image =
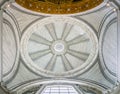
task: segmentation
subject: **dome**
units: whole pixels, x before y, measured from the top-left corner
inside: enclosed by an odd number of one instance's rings
[[[70,14],[82,12],[89,10],[98,6],[104,1],[102,0],[16,0],[17,3],[21,6],[30,10],[42,13],[49,14]]]

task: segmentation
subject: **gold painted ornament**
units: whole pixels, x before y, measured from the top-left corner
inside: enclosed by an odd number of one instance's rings
[[[99,5],[104,1],[102,0],[16,0],[17,3],[23,7],[33,11],[44,13],[49,14],[70,14],[77,13],[89,10]]]

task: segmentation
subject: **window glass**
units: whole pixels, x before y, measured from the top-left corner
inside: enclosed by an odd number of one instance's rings
[[[45,87],[45,88],[42,92],[41,94],[78,94],[78,93],[72,86],[66,85],[53,85],[49,86]]]

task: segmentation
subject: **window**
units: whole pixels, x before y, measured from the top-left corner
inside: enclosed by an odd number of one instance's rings
[[[78,93],[72,86],[66,85],[49,85],[51,86],[46,86],[42,92],[41,94],[78,94]]]

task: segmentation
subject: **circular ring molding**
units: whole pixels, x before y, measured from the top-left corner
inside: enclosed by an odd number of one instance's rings
[[[34,23],[29,27],[26,30],[21,40],[21,55],[25,63],[30,69],[39,74],[48,77],[68,77],[77,75],[83,72],[89,68],[95,61],[97,57],[98,53],[98,41],[96,36],[93,30],[86,24],[82,21],[69,17],[48,17]]]

